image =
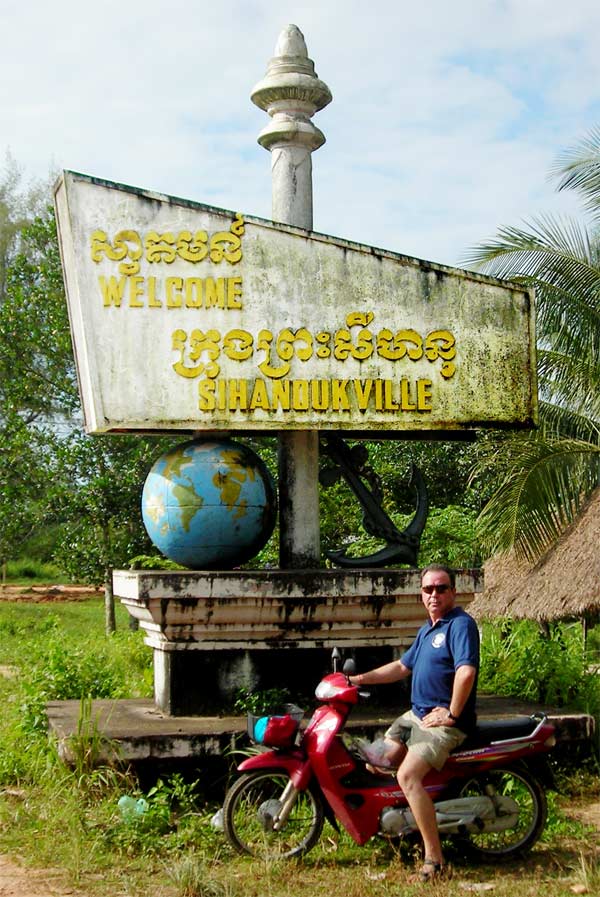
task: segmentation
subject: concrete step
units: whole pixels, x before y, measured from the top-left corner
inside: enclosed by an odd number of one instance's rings
[[[217,757],[248,745],[246,717],[236,716],[202,716],[174,717],[163,714],[150,699],[104,700],[92,700],[89,722],[81,727],[81,701],[51,701],[47,706],[49,732],[56,740],[61,758],[68,764],[73,764],[76,758],[78,734],[84,731],[87,739],[98,739],[98,763],[119,760],[128,763],[156,761],[196,760],[200,766],[203,758]],[[483,720],[545,712],[556,727],[560,745],[591,742],[594,736],[594,718],[581,712],[541,706],[510,698],[480,695],[478,699],[478,715]],[[389,724],[401,711],[394,708],[361,708],[355,710],[346,725],[346,731],[372,739],[382,734]]]

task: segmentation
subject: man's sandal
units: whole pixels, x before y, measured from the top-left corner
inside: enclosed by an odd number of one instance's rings
[[[411,881],[425,883],[449,877],[449,867],[442,863],[437,862],[426,857],[423,861],[421,870],[418,873],[411,877]]]

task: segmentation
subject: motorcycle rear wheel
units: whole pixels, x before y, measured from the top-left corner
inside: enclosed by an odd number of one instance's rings
[[[510,797],[519,804],[519,812],[518,819],[512,827],[500,832],[472,833],[460,837],[460,842],[471,856],[484,861],[507,861],[521,856],[533,846],[540,836],[545,826],[547,815],[547,801],[541,785],[525,768],[496,768],[472,777],[462,785],[459,796],[464,797],[485,795],[494,799],[495,794]]]
[[[258,770],[241,776],[227,793],[223,808],[224,832],[231,845],[239,852],[266,860],[299,857],[311,850],[319,840],[324,822],[324,810],[321,796],[316,789],[310,788],[298,794],[294,805],[287,820],[279,832],[272,828],[271,812],[275,811],[284,791],[290,780],[288,773],[281,770]]]

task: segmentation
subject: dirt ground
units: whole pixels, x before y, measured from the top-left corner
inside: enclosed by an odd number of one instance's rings
[[[0,855],[0,897],[86,897],[85,892],[69,887],[65,882],[63,873],[58,869],[27,869],[17,859]],[[600,850],[600,800],[593,803],[586,804],[574,809],[571,815],[583,822],[596,828],[596,840]],[[587,893],[578,891],[572,889],[574,893]]]
[[[583,804],[569,811],[568,815],[587,825],[593,826],[596,830],[596,839],[600,847],[600,801],[596,800],[594,802]]]
[[[66,884],[64,875],[60,869],[31,869],[24,866],[18,858],[0,855],[0,897],[86,897],[85,892],[70,887]],[[584,803],[574,808],[569,814],[587,825],[593,826],[596,830],[595,838],[597,847],[600,851],[600,800]],[[590,840],[590,847],[593,842],[593,836]]]
[[[64,877],[60,870],[52,869],[27,869],[13,858],[0,855],[0,897],[83,897],[82,892],[70,888],[64,884]]]
[[[30,603],[47,603],[55,601],[82,601],[102,594],[101,590],[94,586],[74,585],[26,585],[0,584],[0,601],[15,602],[23,601]]]

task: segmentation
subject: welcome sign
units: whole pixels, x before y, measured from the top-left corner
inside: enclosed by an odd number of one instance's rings
[[[248,216],[64,171],[56,189],[56,209],[74,347],[87,432],[169,430],[231,430],[330,429],[369,433],[410,430],[453,430],[484,426],[531,426],[536,414],[533,296],[521,286]]]

